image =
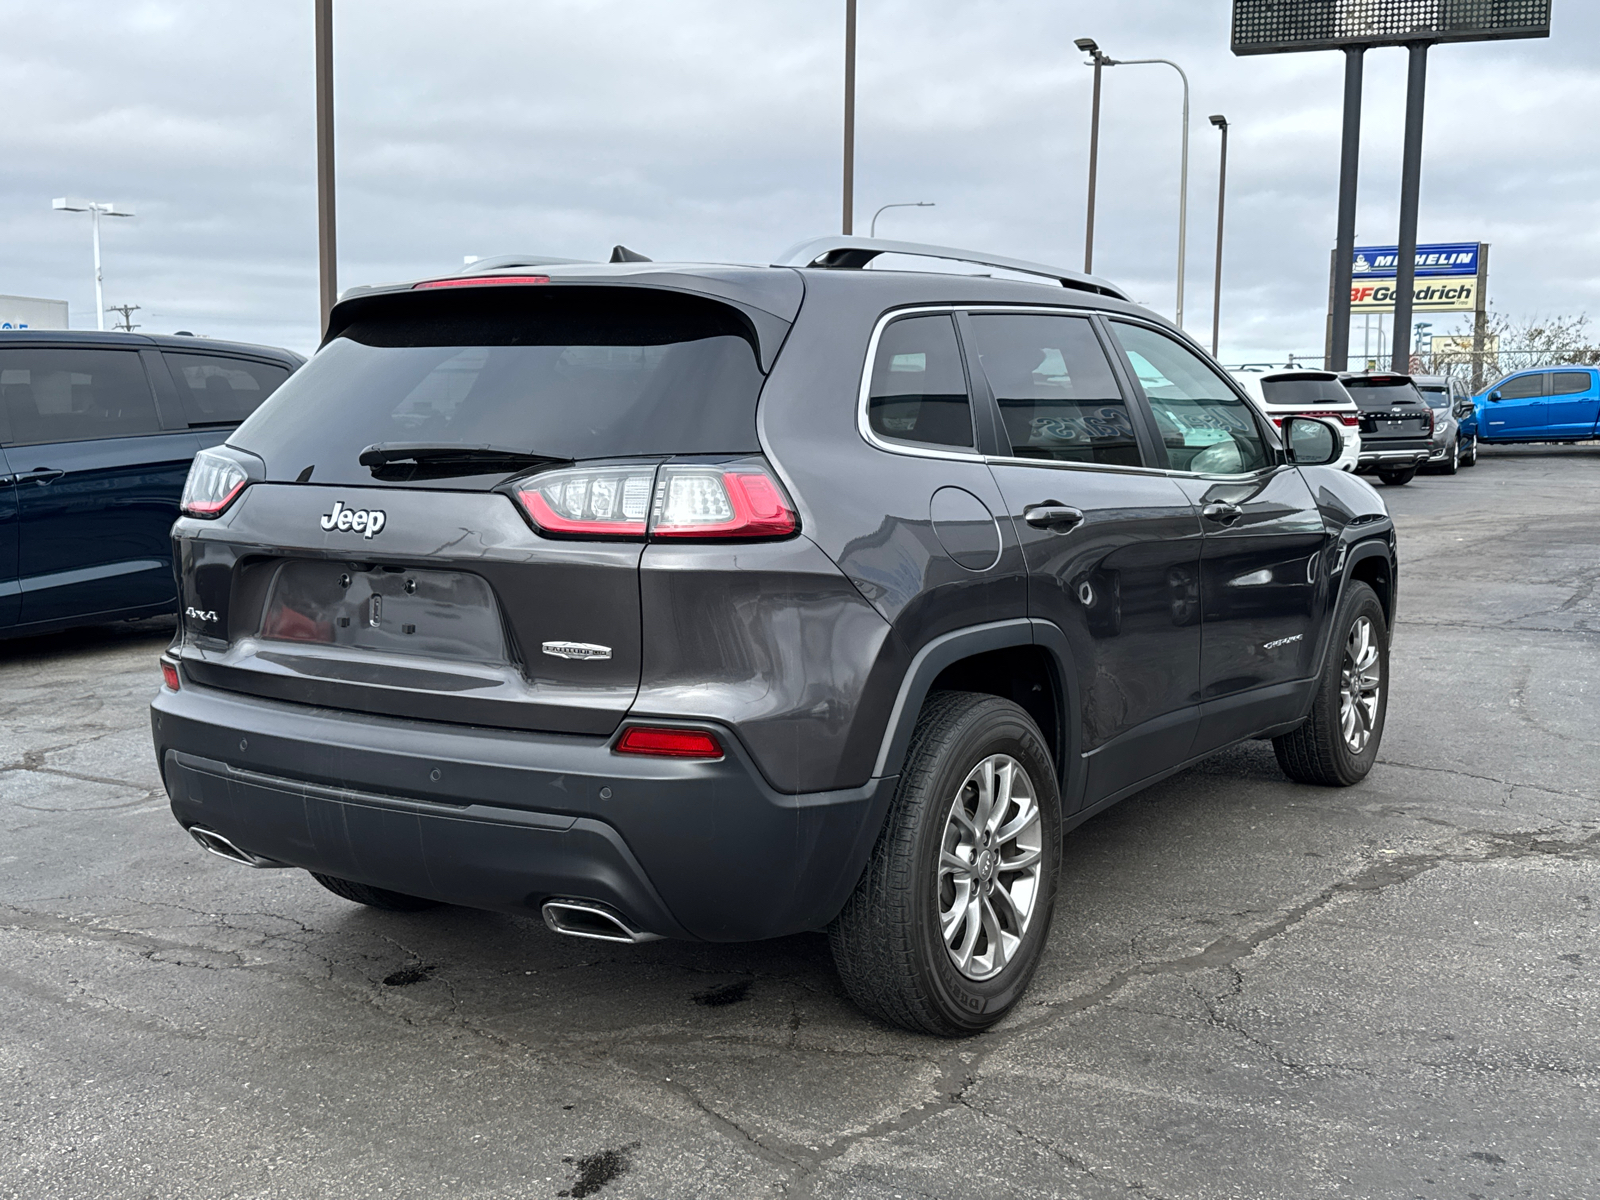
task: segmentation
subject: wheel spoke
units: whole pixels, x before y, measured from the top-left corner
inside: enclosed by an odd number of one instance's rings
[[[996,832],[995,839],[998,844],[1003,845],[1012,841],[1037,824],[1040,818],[1038,808],[1029,797],[1017,817]]]
[[[941,914],[941,935],[947,947],[951,945],[967,911],[971,896],[972,886],[970,880],[957,881],[955,898],[949,910]]]
[[[1027,917],[1020,909],[1012,895],[1005,887],[997,886],[992,891],[989,898],[991,905],[995,905],[998,917],[1000,908],[1004,909],[1018,935],[1025,930]]]
[[[971,862],[947,849],[941,853],[940,873],[955,872],[963,876],[970,876],[972,869]]]
[[[966,929],[960,948],[954,951],[956,965],[964,972],[970,971],[975,945],[982,929],[980,897],[975,894],[968,902],[963,911]]]
[[[1004,966],[1009,957],[1008,950],[999,920],[988,897],[981,897],[981,917],[983,926],[988,936],[991,969],[997,971]]]
[[[1013,873],[1029,869],[1037,865],[1042,859],[1042,849],[1029,849],[1019,848],[1020,852],[1016,858],[1008,859],[1001,857],[996,868],[997,873]]]

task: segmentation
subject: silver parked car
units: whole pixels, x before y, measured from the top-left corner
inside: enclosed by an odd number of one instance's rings
[[[1452,475],[1459,467],[1475,465],[1477,456],[1477,436],[1463,431],[1462,420],[1473,414],[1473,404],[1467,384],[1448,376],[1414,375],[1413,382],[1434,414],[1434,428],[1430,438],[1430,453],[1422,469]]]

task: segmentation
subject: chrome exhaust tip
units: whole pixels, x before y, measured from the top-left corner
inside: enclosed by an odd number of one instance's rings
[[[634,944],[662,939],[660,935],[636,929],[623,918],[608,907],[597,902],[574,899],[551,899],[542,905],[541,912],[546,925],[553,932],[569,936],[616,943]]]
[[[220,833],[198,826],[190,826],[188,831],[194,840],[203,848],[213,854],[237,864],[259,869],[288,867],[288,864],[246,852]]]

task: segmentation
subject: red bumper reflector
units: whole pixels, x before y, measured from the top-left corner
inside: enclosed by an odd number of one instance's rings
[[[616,753],[675,758],[713,759],[723,757],[723,750],[718,741],[711,733],[700,730],[637,726],[629,726],[615,745]]]
[[[545,275],[485,275],[471,277],[442,279],[425,281],[413,285],[413,290],[467,287],[489,285],[546,284],[550,282],[550,277]]]
[[[163,658],[160,663],[164,686],[175,691],[180,689],[180,679],[176,664]]]

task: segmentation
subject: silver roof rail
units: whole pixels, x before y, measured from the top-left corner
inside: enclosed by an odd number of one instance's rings
[[[1127,301],[1131,298],[1117,286],[1102,278],[1059,267],[936,245],[839,235],[806,240],[790,248],[774,261],[775,266],[857,269],[864,267],[877,256],[887,253],[933,258],[1001,269],[1051,279],[1064,287],[1096,293]]]

